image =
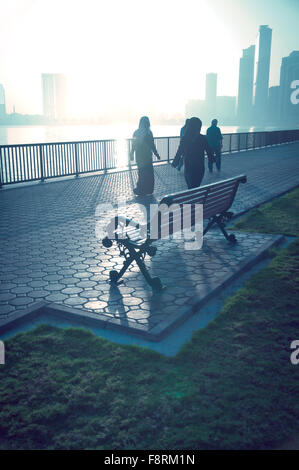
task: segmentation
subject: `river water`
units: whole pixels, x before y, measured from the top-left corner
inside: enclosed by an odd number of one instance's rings
[[[77,173],[78,167],[80,173],[102,170],[108,168],[117,168],[128,167],[128,148],[126,139],[131,137],[136,127],[132,125],[62,125],[60,126],[0,126],[0,145],[36,144],[49,143],[78,142],[85,142],[76,146],[70,145],[57,145],[46,150],[42,147],[16,148],[5,148],[0,151],[1,162],[2,184],[23,181],[60,176]],[[179,137],[181,125],[160,125],[152,127],[154,137]],[[173,139],[171,143],[161,140],[157,142],[157,147],[162,159],[167,160],[171,156],[175,155],[178,139]],[[220,126],[222,134],[233,134],[252,131],[275,130],[274,128],[242,128],[235,126]],[[224,140],[224,150],[233,144],[232,148],[236,148],[236,138],[230,140],[227,136]],[[94,145],[87,142],[94,140],[111,140],[116,142],[101,142]],[[205,125],[202,130],[203,135],[206,131]]]
[[[59,126],[0,126],[0,145],[28,144],[33,143],[70,142],[91,140],[122,139],[131,138],[136,126],[132,125],[61,125]],[[180,131],[181,125],[158,125],[151,128],[155,137],[178,136]],[[228,133],[245,132],[257,130],[274,130],[274,128],[260,129],[245,127],[241,128],[236,126],[220,126],[222,133]],[[203,126],[202,133],[206,132],[206,126]]]

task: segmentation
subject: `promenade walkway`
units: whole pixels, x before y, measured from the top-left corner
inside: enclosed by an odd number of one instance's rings
[[[0,321],[12,317],[42,301],[56,310],[57,315],[91,319],[108,328],[113,327],[140,334],[149,339],[156,341],[181,322],[204,302],[259,259],[267,249],[279,240],[278,236],[237,233],[238,243],[231,247],[217,230],[212,230],[205,238],[203,248],[197,252],[184,250],[184,240],[170,240],[157,242],[158,255],[147,262],[152,274],[159,276],[167,288],[162,294],[153,294],[136,267],[132,265],[124,278],[124,283],[113,290],[108,283],[110,269],[121,269],[123,259],[119,257],[117,246],[107,251],[95,237],[95,211],[98,203],[109,202],[115,204],[120,199],[128,201],[128,215],[133,216],[137,211],[136,200],[132,191],[137,175],[135,170],[47,182],[12,188],[5,188],[0,190],[0,209],[1,213],[0,232],[1,254],[0,279]],[[220,174],[205,175],[203,184],[245,173],[249,181],[240,187],[232,209],[237,215],[299,185],[299,142],[268,148],[231,154],[223,156],[223,168]],[[183,175],[166,163],[155,166],[155,195],[150,202],[159,201],[163,196],[186,188]]]

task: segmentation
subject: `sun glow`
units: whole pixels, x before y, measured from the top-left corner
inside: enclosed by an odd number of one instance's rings
[[[108,2],[103,0],[57,0],[25,1],[29,8],[24,8],[24,1],[18,20],[14,21],[10,31],[10,56],[5,56],[8,70],[14,78],[11,85],[22,104],[18,111],[23,112],[35,105],[37,112],[41,112],[41,73],[63,73],[67,76],[69,85],[69,110],[72,115],[97,115],[116,112],[120,114],[161,112],[168,113],[183,112],[187,99],[203,97],[206,72],[218,71],[219,92],[223,94],[234,94],[237,80],[237,70],[240,51],[231,34],[206,0],[186,0],[184,4],[176,0],[153,0],[149,3],[143,0],[112,0]]]

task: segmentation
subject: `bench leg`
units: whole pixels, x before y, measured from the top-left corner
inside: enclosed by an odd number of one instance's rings
[[[136,262],[140,270],[148,284],[152,287],[153,290],[158,292],[164,289],[163,288],[161,281],[158,277],[153,278],[151,277],[141,256],[137,256],[136,258]]]
[[[223,234],[227,241],[228,241],[231,243],[235,243],[237,240],[234,234],[228,234],[226,230],[225,229],[225,224],[223,221],[223,216],[221,215],[219,216],[214,216],[209,222],[203,233],[204,236],[212,227],[215,223],[218,225]]]
[[[119,272],[114,270],[110,272],[110,283],[115,285],[119,284],[119,281],[133,261],[137,261],[136,262],[147,283],[151,286],[154,291],[160,291],[163,289],[161,281],[158,277],[152,278],[149,273],[143,260],[143,256],[146,251],[145,249],[136,250],[132,247],[126,246],[129,252],[129,255],[124,262],[122,268]]]
[[[206,228],[204,229],[203,234],[204,235],[210,230],[215,223],[216,221],[216,217],[213,217],[209,222]]]
[[[110,271],[109,276],[110,274],[110,283],[116,285],[124,281],[119,281],[126,271],[130,265],[134,260],[131,256],[124,261],[122,269],[119,272],[115,270]]]
[[[220,228],[227,241],[228,241],[231,243],[236,243],[237,241],[237,240],[234,234],[228,234],[226,230],[225,229],[225,225],[222,221],[222,217],[220,215],[218,218],[217,216],[216,222],[217,224]]]

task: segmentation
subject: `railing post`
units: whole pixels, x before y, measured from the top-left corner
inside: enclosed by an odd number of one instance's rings
[[[128,163],[128,167],[131,172],[131,163],[130,148],[130,140],[128,139],[126,140],[127,144],[127,149]]]
[[[43,182],[45,178],[44,177],[44,149],[43,145],[39,145],[40,156],[40,160],[41,176],[41,182]]]
[[[0,149],[0,189],[2,188],[3,184],[3,176],[2,161],[2,146]]]
[[[241,134],[239,132],[238,137],[238,152],[240,152],[240,138]]]
[[[104,144],[104,172],[107,173],[107,169],[106,158],[106,146],[107,142],[105,139]]]
[[[248,150],[248,133],[246,133],[246,150]]]
[[[3,184],[3,179],[2,164],[2,147],[0,147],[0,189],[2,188]]]
[[[80,176],[79,175],[78,159],[77,145],[79,144],[75,143],[74,145],[75,159],[75,165],[76,177]]]
[[[170,139],[168,136],[167,141],[167,160],[169,164],[170,158]]]
[[[232,134],[230,134],[229,150],[229,153],[231,153],[232,143]]]

